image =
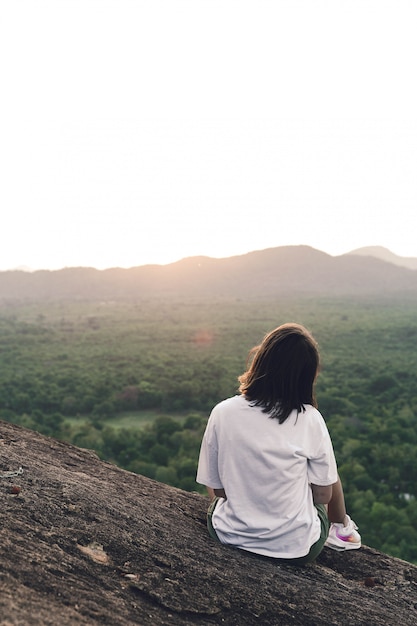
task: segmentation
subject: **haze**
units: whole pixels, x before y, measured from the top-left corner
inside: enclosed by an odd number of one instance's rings
[[[0,35],[2,97],[0,105],[1,143],[1,270],[22,266],[54,269],[68,266],[121,267],[170,262],[192,255],[226,257],[268,247],[306,244],[336,256],[363,246],[381,245],[402,256],[417,256],[415,233],[417,146],[415,67],[417,4],[406,1],[246,1],[156,0],[142,2],[85,0],[29,2],[3,2]]]

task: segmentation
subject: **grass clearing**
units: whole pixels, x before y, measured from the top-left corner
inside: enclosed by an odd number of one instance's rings
[[[124,429],[141,429],[145,426],[154,422],[156,418],[163,416],[168,416],[173,419],[183,422],[188,417],[190,413],[184,414],[175,413],[175,414],[162,413],[157,411],[146,410],[140,411],[124,412],[108,418],[101,418],[99,423],[105,427],[109,426],[117,430]],[[85,416],[81,416],[79,417],[68,417],[65,419],[65,423],[72,427],[82,426],[92,419]],[[192,412],[193,416],[197,412]]]

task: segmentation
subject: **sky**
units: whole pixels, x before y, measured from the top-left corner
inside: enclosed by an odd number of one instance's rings
[[[417,45],[417,3],[413,0],[18,0],[2,0],[0,8],[0,216],[0,271],[20,267],[48,269],[77,266],[104,268],[170,263],[189,256],[227,257],[276,246],[308,245],[336,256],[364,246],[381,245],[401,256],[417,256],[417,90],[416,73]]]

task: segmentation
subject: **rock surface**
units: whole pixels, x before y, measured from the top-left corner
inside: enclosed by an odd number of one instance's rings
[[[316,563],[302,568],[280,565],[266,559],[220,545],[209,538],[205,525],[205,513],[208,501],[204,496],[175,489],[100,461],[95,454],[4,422],[0,422],[0,626],[135,625],[275,625],[417,625],[417,567],[366,547],[358,551],[339,553],[325,549]],[[7,477],[6,472],[16,471],[23,467],[23,474]]]

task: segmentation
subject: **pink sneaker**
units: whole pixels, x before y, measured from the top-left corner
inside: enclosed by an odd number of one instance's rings
[[[339,523],[331,523],[328,538],[324,545],[334,550],[339,551],[357,549],[361,547],[361,537],[357,530],[357,526],[347,514],[346,516],[346,525]]]

